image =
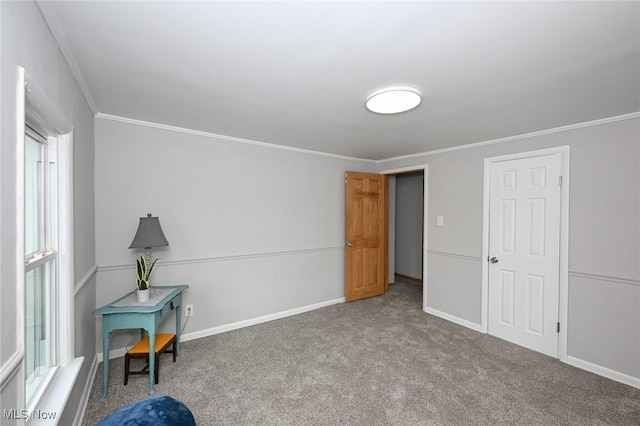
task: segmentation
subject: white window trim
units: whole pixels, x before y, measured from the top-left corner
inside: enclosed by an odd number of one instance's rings
[[[25,326],[24,288],[25,282],[24,234],[24,141],[25,118],[27,117],[41,125],[48,125],[57,135],[58,151],[58,209],[59,215],[58,228],[58,265],[56,269],[58,284],[56,296],[57,311],[55,351],[58,365],[46,386],[27,409],[31,412],[41,410],[55,411],[61,416],[83,362],[83,357],[75,358],[74,335],[74,307],[75,303],[73,202],[73,127],[60,112],[33,80],[26,75],[24,68],[18,67],[17,74],[16,131],[17,135],[16,164],[16,227],[16,269],[17,275],[16,302],[16,353],[10,358],[16,361],[15,368],[6,369],[2,365],[2,384],[22,367],[24,376],[25,342],[24,338]],[[27,422],[32,425],[39,423],[31,416]],[[25,378],[21,377],[23,384],[23,389]]]
[[[59,219],[64,218],[58,221],[59,226],[58,239],[58,263],[65,266],[58,268],[58,280],[59,284],[58,301],[58,309],[66,314],[59,317],[57,337],[60,347],[58,348],[59,364],[65,366],[71,363],[75,357],[74,331],[75,301],[74,253],[73,190],[73,134],[69,133],[58,137],[58,172],[59,179],[58,183]]]
[[[24,174],[25,142],[25,100],[26,96],[25,81],[25,73],[23,67],[18,67],[17,74],[16,101],[16,199],[16,239],[15,243],[16,249],[16,315],[15,319],[16,327],[16,352],[11,356],[12,364],[7,369],[3,364],[2,385],[17,372],[20,366],[24,364],[25,350],[25,309],[24,305],[25,295],[25,272],[24,253],[25,249],[24,238],[24,205],[25,199],[24,194],[25,178]]]

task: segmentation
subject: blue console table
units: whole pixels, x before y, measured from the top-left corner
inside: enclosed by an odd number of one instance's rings
[[[155,300],[152,293],[150,303],[145,305],[135,302],[135,292],[130,293],[106,305],[94,310],[93,314],[102,316],[103,358],[103,388],[102,399],[106,398],[108,391],[108,381],[110,334],[114,329],[131,329],[138,328],[146,330],[149,336],[149,348],[155,348],[156,333],[159,323],[174,310],[176,314],[176,351],[179,355],[180,347],[180,331],[182,300],[182,292],[187,289],[188,285],[179,285],[177,286],[154,286],[150,289],[159,291],[163,294],[161,299]],[[149,395],[155,395],[154,385],[155,381],[155,356],[149,356]]]

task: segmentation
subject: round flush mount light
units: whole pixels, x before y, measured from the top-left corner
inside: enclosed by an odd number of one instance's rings
[[[375,91],[368,96],[366,102],[366,108],[374,113],[385,114],[394,114],[408,111],[417,107],[421,102],[421,95],[420,91],[412,87],[400,86],[394,86]]]

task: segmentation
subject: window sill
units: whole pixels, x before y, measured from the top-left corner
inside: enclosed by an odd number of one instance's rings
[[[29,413],[29,418],[27,422],[28,426],[36,426],[45,425],[49,426],[58,424],[66,405],[84,361],[84,357],[78,357],[66,366],[58,369],[37,403],[33,411]]]

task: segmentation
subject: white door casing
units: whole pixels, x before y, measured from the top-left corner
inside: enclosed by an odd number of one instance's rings
[[[428,213],[428,184],[429,168],[427,163],[423,165],[419,165],[400,168],[390,169],[380,171],[380,174],[392,175],[397,174],[422,171],[424,180],[423,182],[423,253],[422,251],[423,259],[422,258],[423,266],[423,280],[425,280],[423,287],[423,291],[422,308],[424,312],[428,312],[427,303],[428,288],[426,278],[428,273],[427,260],[427,250],[424,248],[427,247]]]
[[[554,357],[558,357],[559,285],[561,190],[562,155],[558,153],[549,155],[495,162],[490,164],[489,227],[489,246],[488,255],[493,261],[488,263],[488,332],[495,336]]]

